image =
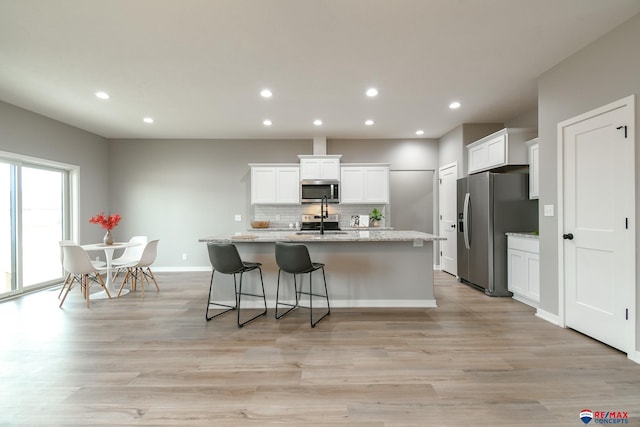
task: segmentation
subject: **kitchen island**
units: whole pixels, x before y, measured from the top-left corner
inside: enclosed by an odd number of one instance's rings
[[[243,260],[262,263],[267,299],[270,307],[274,306],[278,267],[275,261],[275,241],[306,244],[313,261],[325,263],[330,300],[333,307],[436,307],[433,282],[433,242],[444,238],[416,231],[383,230],[351,231],[327,231],[323,236],[318,232],[302,232],[294,229],[289,231],[252,231],[247,234],[213,236],[201,238],[199,242],[231,242],[236,244]],[[321,273],[314,273],[314,280],[321,281]],[[289,280],[290,275],[284,275],[283,279]],[[232,300],[234,296],[230,294],[226,297]],[[308,280],[305,276],[305,286]]]

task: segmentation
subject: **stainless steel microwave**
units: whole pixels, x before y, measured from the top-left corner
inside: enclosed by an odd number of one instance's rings
[[[339,181],[335,180],[303,180],[301,183],[301,203],[320,203],[325,196],[328,203],[339,203]]]

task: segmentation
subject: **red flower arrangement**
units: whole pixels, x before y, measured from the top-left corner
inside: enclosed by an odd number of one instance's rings
[[[106,217],[103,212],[97,215],[90,218],[89,222],[95,224],[99,224],[102,228],[107,230],[111,230],[117,226],[121,219],[121,214],[113,214]]]

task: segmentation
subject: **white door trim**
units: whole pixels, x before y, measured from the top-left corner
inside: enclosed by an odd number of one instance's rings
[[[458,162],[454,162],[447,164],[440,167],[439,166],[439,171],[445,170],[452,167],[456,166],[457,168]],[[459,176],[458,177],[459,179]]]
[[[559,303],[558,324],[562,327],[566,327],[565,293],[564,242],[562,236],[563,231],[564,209],[564,158],[563,154],[564,142],[564,128],[598,115],[629,106],[629,113],[626,118],[628,137],[635,147],[635,95],[631,95],[606,105],[559,123],[557,127],[557,208],[556,212],[558,256],[558,299]],[[631,301],[633,305],[629,313],[629,319],[632,331],[629,335],[630,342],[628,346],[628,357],[632,359],[636,358],[635,354],[637,350],[636,343],[636,278],[635,265],[636,258],[634,245],[633,254],[627,254],[633,258],[630,264],[632,269],[629,273],[635,285],[632,289]],[[634,241],[636,236],[635,216],[635,199],[631,204],[633,210],[630,216],[630,226]],[[634,199],[636,185],[634,180],[632,184]]]
[[[458,161],[444,165],[438,169],[438,174],[435,178],[436,183],[435,187],[438,188],[438,199],[437,218],[438,234],[440,235],[442,231],[443,227],[443,220],[441,217],[440,213],[442,210],[442,198],[443,196],[440,191],[440,185],[438,185],[441,179],[443,172],[448,169],[455,167],[456,169],[456,179],[460,178],[460,172],[458,169]],[[438,256],[439,264],[440,264],[438,269],[442,271],[442,256]],[[437,253],[441,253],[441,247],[442,243],[438,241],[437,249]],[[457,261],[457,254],[456,256],[456,263]]]

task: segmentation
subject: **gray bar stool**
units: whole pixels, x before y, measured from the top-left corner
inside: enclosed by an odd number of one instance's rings
[[[310,310],[310,323],[312,328],[325,317],[330,314],[330,307],[328,295],[324,264],[320,263],[313,263],[310,258],[308,248],[302,244],[296,244],[277,242],[275,244],[276,261],[279,267],[277,284],[276,307],[275,319],[280,319],[298,307],[307,308]],[[279,301],[280,281],[280,275],[282,271],[293,274],[294,282],[295,304],[284,303]],[[327,311],[318,319],[314,323],[313,314],[313,297],[325,297],[327,305]],[[313,293],[312,272],[321,269],[323,275],[325,295]],[[302,292],[302,279],[299,288],[295,275],[309,273],[309,292]],[[300,295],[309,295],[309,306],[300,306]],[[278,308],[279,304],[291,307],[282,314],[278,314]]]
[[[213,268],[211,277],[208,301],[205,317],[207,321],[233,310],[237,310],[237,322],[239,328],[259,317],[267,314],[267,306],[261,267],[262,263],[243,262],[234,244],[208,243],[208,251],[211,264]],[[235,305],[233,306],[212,302],[211,298],[213,286],[213,279],[216,271],[223,274],[233,274],[235,297]],[[241,296],[248,296],[262,298],[264,305],[264,311],[257,315],[243,322],[240,321]],[[242,292],[243,277],[243,273],[257,269],[259,271],[262,290],[262,295]],[[227,309],[217,314],[209,316],[210,306],[225,307]],[[240,275],[239,284],[235,276]]]

